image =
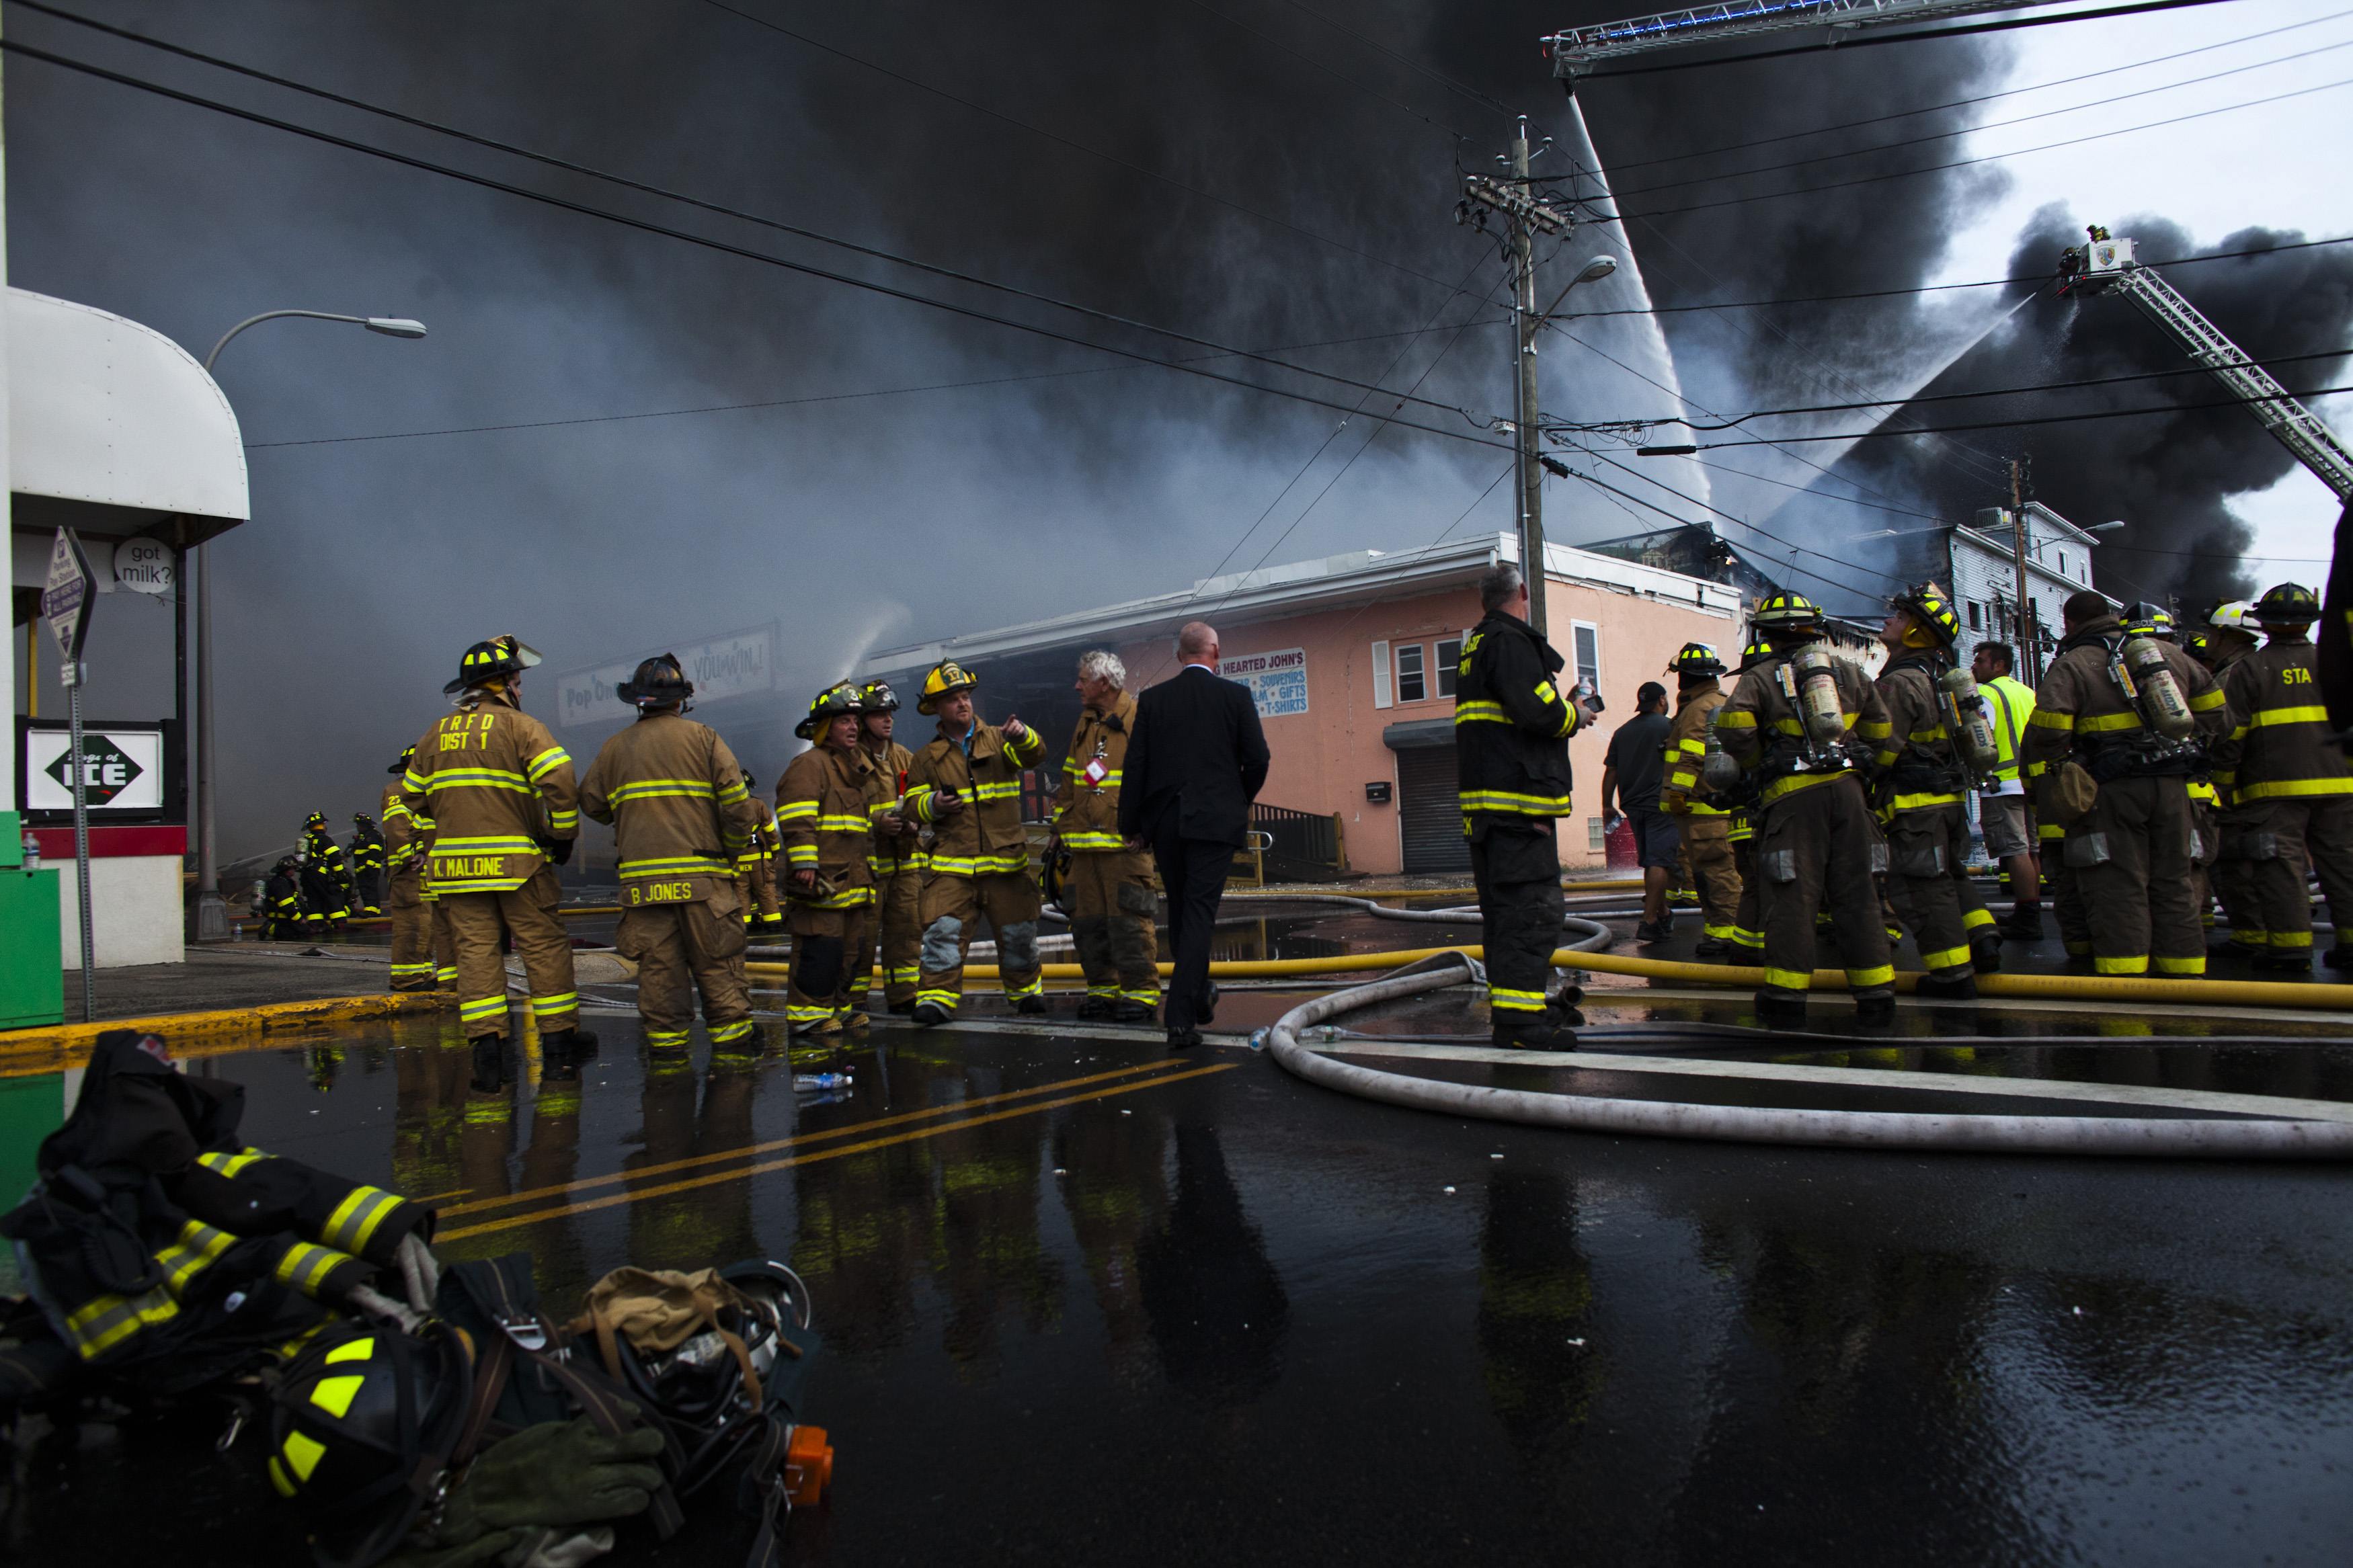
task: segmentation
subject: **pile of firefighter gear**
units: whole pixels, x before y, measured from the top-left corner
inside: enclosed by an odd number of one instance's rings
[[[429,1250],[433,1214],[405,1197],[243,1144],[241,1087],[177,1073],[161,1040],[120,1029],[100,1037],[70,1117],[38,1150],[36,1185],[0,1224],[17,1251],[29,1296],[0,1306],[0,1426],[35,1410],[63,1425],[95,1400],[143,1410],[210,1402],[232,1413],[220,1447],[299,1510],[321,1568],[449,1568],[474,1563],[565,1568],[613,1549],[616,1522],[635,1520],[667,1539],[696,1500],[727,1498],[755,1525],[750,1563],[775,1563],[792,1510],[821,1500],[833,1463],[824,1431],[794,1418],[798,1382],[814,1349],[806,1287],[783,1265],[756,1261],[690,1274],[619,1268],[590,1289],[579,1315],[560,1325],[540,1308],[527,1253],[441,1267]]]

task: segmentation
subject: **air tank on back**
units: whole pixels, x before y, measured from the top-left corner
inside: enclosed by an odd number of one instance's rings
[[[1788,661],[1797,684],[1797,704],[1809,738],[1815,745],[1833,745],[1845,736],[1845,720],[1837,686],[1832,656],[1819,643],[1809,644]]]
[[[1969,669],[1957,667],[1945,670],[1939,679],[1956,722],[1954,740],[1964,763],[1973,774],[1982,777],[1991,774],[2000,764],[1999,746],[1985,700]]]
[[[2164,657],[2162,647],[2151,638],[2137,637],[2127,640],[2121,650],[2121,659],[2132,679],[2141,720],[2168,741],[2187,741],[2194,731],[2195,721],[2179,680]]]

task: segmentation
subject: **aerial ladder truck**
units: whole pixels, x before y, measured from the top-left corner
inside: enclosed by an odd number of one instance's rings
[[[1974,13],[2033,10],[2050,0],[1725,0],[1715,4],[1559,30],[1540,40],[1556,76],[1573,95],[1577,80],[1603,66],[1661,51],[1811,28],[1826,28],[1830,42],[1886,26],[1942,20]],[[2264,426],[2342,500],[2353,501],[2353,456],[2337,435],[2153,270],[2137,261],[2133,240],[2106,237],[2106,231],[2093,225],[2090,243],[2062,258],[2061,292],[2073,294],[2121,293],[2127,297],[2244,405]]]
[[[2091,225],[2087,245],[2068,250],[2062,258],[2060,292],[2070,295],[2122,294],[2180,345],[2193,362],[2208,371],[2342,501],[2353,501],[2353,455],[2335,433],[2206,318],[2156,271],[2137,261],[2133,239],[2110,237],[2101,226]]]

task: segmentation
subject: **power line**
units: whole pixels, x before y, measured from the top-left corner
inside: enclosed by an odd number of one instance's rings
[[[2047,90],[2215,51],[2351,16],[2353,10],[2346,10],[2199,47],[2073,76],[1802,131],[1613,164],[1615,173],[1732,153],[1975,105],[2005,98]]]
[[[1443,279],[1235,201],[1186,183],[1162,172],[1106,152],[909,76],[720,0],[703,0],[713,8],[818,50],[1098,160],[1126,169],[1181,191],[1411,277],[1443,287]]]
[[[2251,401],[2278,401],[2234,399],[2038,416],[2030,418],[1924,427],[1915,430],[1885,429],[1835,435],[1802,436],[1699,444],[1694,449],[1704,451],[1740,447],[1768,446],[1830,441],[1849,441],[1905,436],[1935,435],[1949,432],[2019,428],[2103,419],[2169,414],[2211,408],[2249,407]],[[2306,398],[2353,392],[2353,384],[2316,388],[2296,396]]]
[[[2351,78],[2223,106],[2026,148],[1890,173],[1866,175],[1815,185],[1616,215],[1618,219],[1650,218],[1827,192],[2010,159],[2187,122],[2353,85]],[[2191,0],[2202,4],[2212,0]]]
[[[8,39],[0,39],[0,50],[415,169],[725,254],[962,317],[1275,396],[1346,413],[1352,406],[1309,394],[1268,385],[1083,338],[888,285],[779,257],[332,134],[61,57]],[[1391,421],[1406,427],[1497,450],[1512,448],[1481,436],[1404,420]],[[1314,371],[1303,373],[1358,386],[1366,384]]]
[[[2136,4],[2118,5],[2097,10],[2039,15],[1989,22],[1957,25],[1929,30],[1896,33],[1874,32],[1809,45],[1800,45],[1732,56],[1674,59],[1591,73],[1581,79],[1592,81],[1820,53],[1834,49],[1843,51],[1873,46],[1954,37],[2088,20],[2105,19],[2215,4],[2221,0],[2141,0]]]
[[[1275,360],[1253,351],[1238,350],[1185,332],[842,238],[797,225],[671,190],[409,114],[75,16],[36,0],[10,0],[34,11],[288,89],[567,172],[924,273],[1214,351],[1219,358],[1228,355],[1260,361],[1365,390],[1371,384]],[[1418,398],[1421,405],[1472,417],[1464,409]],[[1458,288],[1448,296],[1449,302],[1463,291]]]
[[[2006,287],[2022,284],[2041,285],[2052,281],[2056,273],[2045,272],[1999,279],[1830,294],[1683,305],[1655,305],[1643,309],[1596,310],[1577,311],[1575,319],[1583,320],[1615,316],[1647,315],[1767,308],[1911,296],[1934,292]],[[2140,261],[2144,268],[2167,268],[2223,260],[2266,256],[2278,252],[2353,244],[2353,236],[2332,238],[2295,241],[2272,247],[2211,253],[2163,261]]]
[[[1992,121],[1872,145],[1826,153],[1782,163],[1685,177],[1613,192],[1620,198],[1800,168],[1840,160],[1866,156],[2063,116],[2167,92],[2285,63],[2292,63],[2352,47],[2353,38],[2174,82],[2003,120]]]

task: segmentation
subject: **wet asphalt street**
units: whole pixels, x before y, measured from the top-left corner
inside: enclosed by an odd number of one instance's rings
[[[573,1081],[526,1049],[496,1092],[477,1091],[453,1025],[423,1020],[351,1030],[335,1044],[223,1051],[190,1067],[248,1084],[252,1142],[438,1201],[446,1255],[529,1250],[558,1316],[606,1268],[783,1258],[809,1279],[825,1342],[805,1416],[830,1428],[840,1457],[831,1504],[795,1521],[800,1561],[838,1563],[1441,1562],[2094,1563],[2343,1563],[2353,1533],[2353,1169],[1877,1154],[1619,1140],[1461,1121],[1337,1097],[1235,1047],[1169,1058],[1153,1037],[884,1026],[828,1063],[856,1074],[846,1094],[797,1097],[779,1030],[758,1060],[648,1060],[632,1017],[603,1016],[601,1049]],[[299,1536],[258,1477],[258,1444],[216,1458],[203,1426],[21,1436],[0,1552],[25,1563],[299,1562]],[[2288,1093],[2353,1100],[2346,1047],[2297,1043],[2242,1053],[2243,1087],[2285,1073]],[[614,1563],[732,1563],[748,1537],[721,1510],[665,1546],[628,1535]],[[2120,1079],[2211,1082],[2213,1050],[2154,1047],[2113,1058]],[[1903,1055],[1931,1072],[2047,1071],[2052,1052],[1970,1048]],[[1456,992],[1370,1026],[1472,1031],[1483,1016]],[[1266,1021],[1282,998],[1235,994],[1220,1026]],[[1907,1007],[1904,1028],[1925,1037],[1936,1020]],[[2082,1048],[2070,1077],[2106,1071]],[[1653,1010],[1597,1010],[1597,1025]]]

